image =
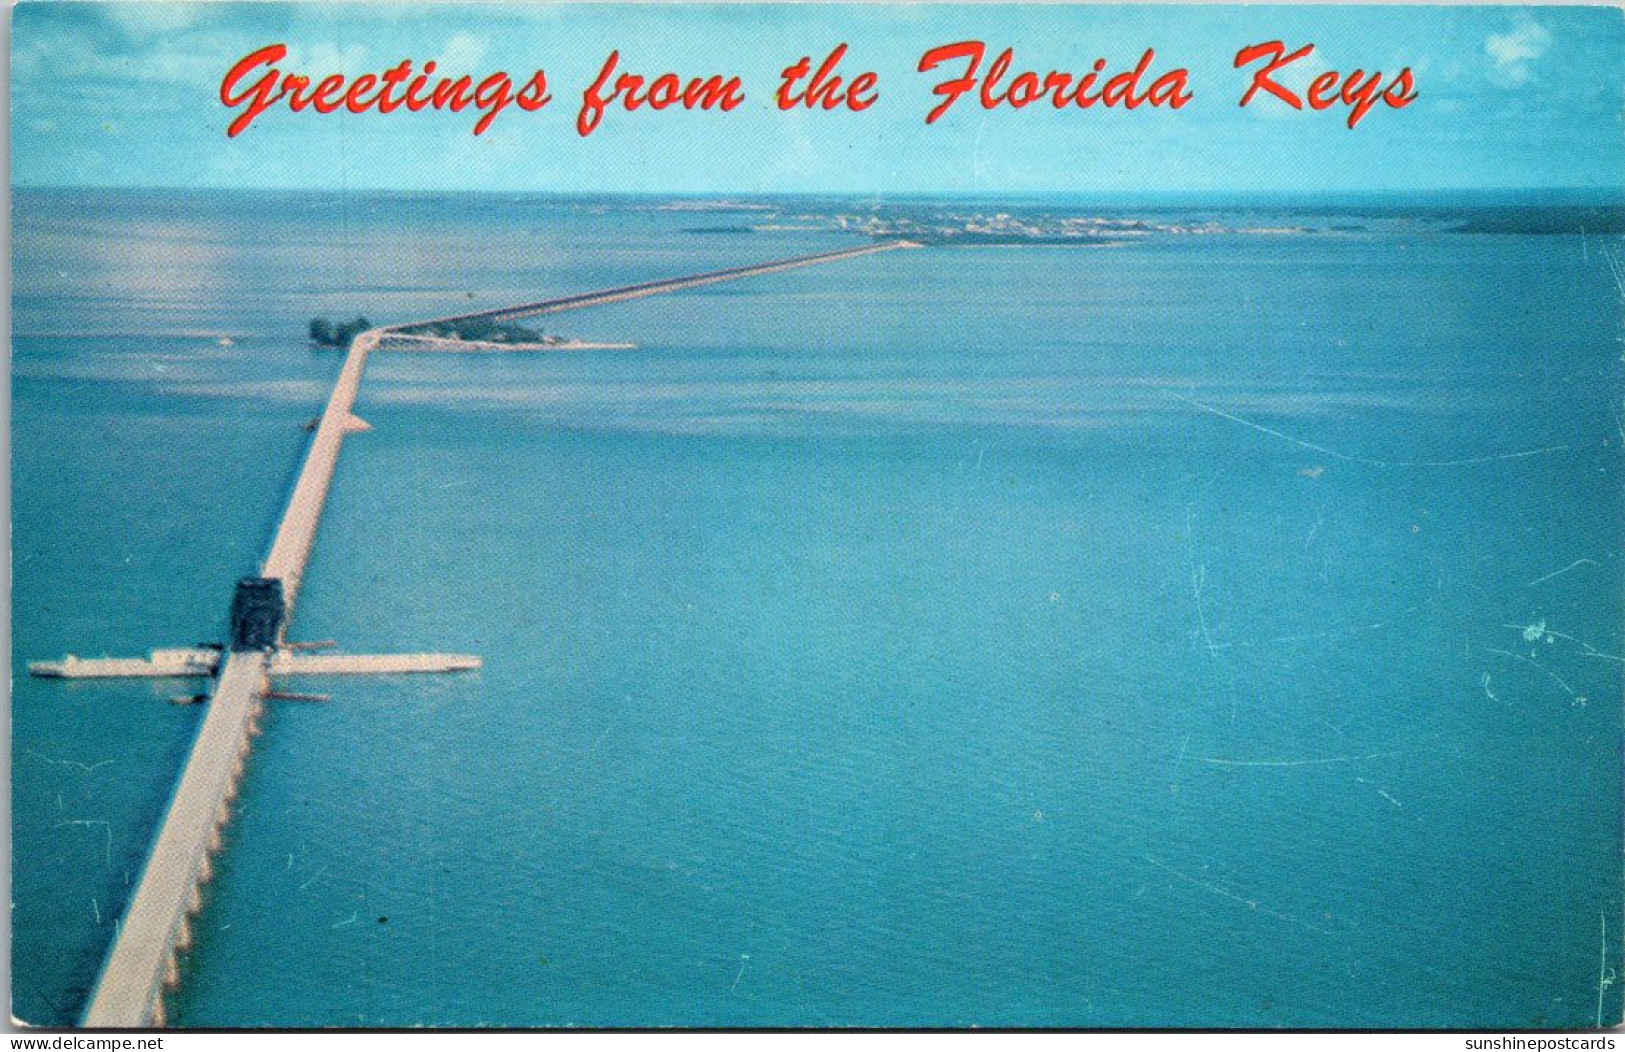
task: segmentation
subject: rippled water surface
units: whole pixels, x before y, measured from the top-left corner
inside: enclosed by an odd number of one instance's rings
[[[1620,238],[1457,233],[1438,211],[1276,218],[1210,205],[1184,225],[1095,247],[927,247],[546,319],[549,331],[638,349],[499,356],[375,355],[356,411],[375,426],[347,444],[294,629],[363,650],[440,649],[483,654],[479,675],[321,682],[331,705],[276,705],[258,743],[171,1017],[188,1025],[559,1025],[1585,1026],[1619,1012],[1621,728]],[[653,199],[21,193],[17,198],[14,381],[15,659],[125,653],[222,637],[231,581],[256,569],[339,359],[302,341],[312,314],[392,322],[862,243],[833,217],[875,203],[779,202],[773,214],[672,212]],[[21,680],[14,702],[15,1014],[34,1023],[65,1023],[80,1012],[198,723],[198,710],[164,703],[176,686]]]

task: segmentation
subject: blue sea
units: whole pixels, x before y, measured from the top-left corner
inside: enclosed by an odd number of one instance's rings
[[[492,355],[374,354],[357,408],[374,429],[347,442],[292,632],[354,651],[445,650],[483,655],[479,674],[305,682],[331,703],[272,702],[169,1015],[180,1026],[550,1026],[1589,1027],[1621,1016],[1622,578],[1622,257],[1618,213],[1500,201],[686,200],[533,196],[20,191],[14,199],[14,666],[67,653],[130,655],[224,637],[232,581],[257,569],[341,358],[306,345],[312,316],[393,323],[865,243],[873,234],[928,234],[926,246],[539,320],[549,332],[637,349]],[[32,1024],[69,1025],[81,1012],[202,716],[173,682],[63,683],[16,676],[13,701],[14,1015]]]

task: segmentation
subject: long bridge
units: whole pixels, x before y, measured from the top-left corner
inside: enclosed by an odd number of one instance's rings
[[[233,638],[230,648],[159,650],[149,659],[67,659],[30,665],[34,675],[79,678],[118,676],[211,677],[208,707],[133,896],[123,916],[82,1020],[86,1027],[131,1029],[165,1025],[165,993],[180,984],[179,956],[193,945],[192,918],[202,907],[202,889],[212,876],[212,855],[218,851],[258,725],[273,677],[307,674],[445,672],[479,668],[480,658],[457,654],[308,655],[286,635],[345,437],[368,427],[352,413],[368,358],[390,334],[480,320],[499,323],[550,313],[590,307],[916,246],[908,241],[892,241],[489,310],[369,330],[354,337],[258,576],[240,582],[232,610]]]
[[[447,316],[393,327],[390,331],[404,334],[431,327],[478,321],[505,323],[552,313],[604,305],[664,293],[694,289],[713,284],[863,256],[903,248],[918,248],[919,244],[903,240],[895,240],[847,249],[789,258],[765,263],[631,285],[474,313]]]

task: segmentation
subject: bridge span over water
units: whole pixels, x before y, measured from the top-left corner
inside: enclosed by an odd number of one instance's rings
[[[191,649],[154,652],[152,659],[69,659],[30,665],[35,675],[81,678],[134,675],[161,678],[210,677],[208,707],[133,895],[122,917],[82,1021],[89,1027],[128,1029],[165,1025],[164,994],[180,985],[179,955],[192,945],[192,918],[202,906],[202,889],[212,876],[212,854],[217,853],[273,677],[307,674],[442,672],[480,667],[480,659],[462,654],[304,656],[285,637],[345,437],[367,427],[352,413],[368,358],[386,336],[434,326],[481,320],[499,323],[601,305],[918,246],[906,241],[892,241],[399,325],[370,330],[354,337],[258,576],[240,583],[239,595],[276,596],[282,607],[269,616],[249,602],[243,635],[216,655]],[[233,604],[234,637],[242,612]]]

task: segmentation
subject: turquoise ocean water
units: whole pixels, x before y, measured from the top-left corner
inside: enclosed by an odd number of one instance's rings
[[[1467,232],[1440,203],[1265,209],[1161,202],[1152,231],[1085,248],[933,246],[546,319],[549,330],[638,349],[502,356],[375,355],[357,409],[375,428],[347,443],[293,632],[358,651],[436,649],[483,654],[479,675],[320,682],[333,703],[272,705],[170,1014],[180,1025],[552,1025],[1587,1026],[1620,1015],[1622,578],[1620,237]],[[767,211],[674,210],[652,199],[22,192],[15,198],[14,662],[221,639],[232,580],[256,569],[340,359],[303,343],[312,314],[391,322],[862,243],[836,216],[901,210],[1094,216],[1094,203],[770,202]],[[201,715],[166,703],[176,685],[71,683],[14,680],[14,1015],[66,1024],[80,1013]]]

